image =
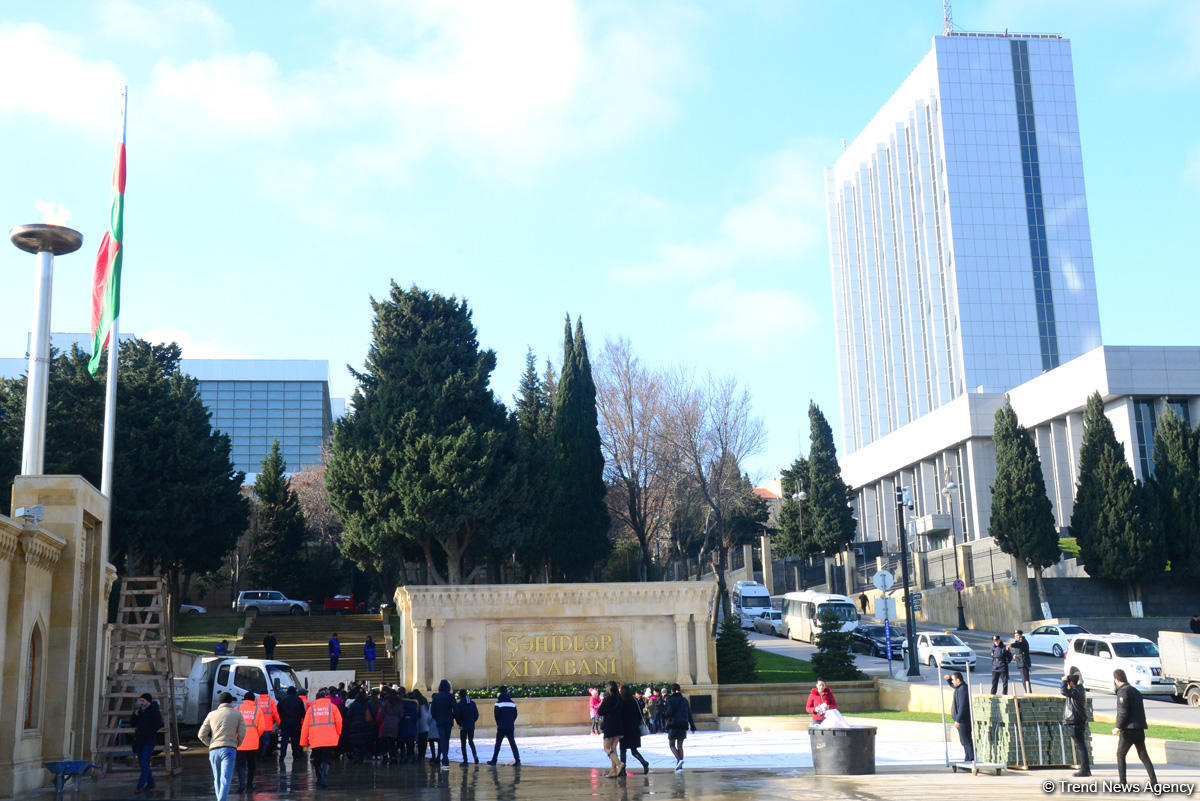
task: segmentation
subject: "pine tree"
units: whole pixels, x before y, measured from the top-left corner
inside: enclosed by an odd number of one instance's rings
[[[1020,424],[1008,400],[1004,407],[996,411],[993,438],[996,450],[996,477],[992,489],[992,505],[989,532],[1002,552],[1017,558],[1035,571],[1035,579],[1040,601],[1046,617],[1050,616],[1041,570],[1056,563],[1061,553],[1051,505],[1046,493],[1042,468],[1033,439],[1028,430]]]
[[[727,617],[722,621],[715,645],[718,677],[721,684],[748,684],[757,682],[757,669],[754,653],[754,647],[738,621],[732,617]]]
[[[1154,437],[1154,479],[1152,483],[1157,495],[1158,506],[1161,511],[1165,542],[1171,575],[1200,578],[1200,473],[1197,450],[1198,442],[1196,435],[1169,406],[1159,418]]]
[[[299,591],[297,586],[305,577],[304,569],[306,529],[304,516],[297,496],[286,473],[286,467],[277,438],[268,453],[264,456],[254,486],[255,498],[247,543],[248,559],[245,569],[250,582],[259,586],[288,588],[293,592]]]
[[[807,542],[809,531],[814,544],[813,550],[832,555],[843,549],[855,538],[856,524],[850,504],[850,493],[841,476],[831,429],[818,406],[810,401],[809,413],[810,429],[810,450],[807,458],[808,474],[805,525]]]
[[[802,501],[796,498],[801,489],[807,486],[809,472],[808,461],[802,457],[798,457],[792,466],[781,471],[781,486],[783,497],[777,519],[779,532],[776,538],[776,546],[782,555],[793,556],[803,559],[816,550],[811,532],[811,520],[808,516],[810,508],[807,499]]]
[[[1094,577],[1125,583],[1131,603],[1141,599],[1141,583],[1161,573],[1165,567],[1166,553],[1158,507],[1153,494],[1149,489],[1137,483],[1119,445],[1103,448],[1095,472],[1097,495],[1100,501],[1093,531],[1089,536],[1092,558],[1086,565],[1087,572]]]
[[[820,630],[816,640],[817,651],[812,655],[812,664],[817,676],[827,681],[860,679],[863,675],[854,664],[854,657],[850,650],[850,634],[841,630],[843,622],[833,610],[825,610],[819,617],[818,621]]]
[[[604,461],[598,426],[595,385],[593,381],[581,319],[577,323],[573,336],[568,316],[564,331],[564,359],[555,402],[553,434],[554,458],[551,556],[556,571],[570,580],[581,580],[590,576],[597,563],[606,557],[611,547],[608,536],[610,519],[604,500],[606,488],[603,478]]]
[[[1070,534],[1076,538],[1079,549],[1078,561],[1093,575],[1088,566],[1099,559],[1095,535],[1097,523],[1103,502],[1097,471],[1101,455],[1105,449],[1110,448],[1123,452],[1110,422],[1104,412],[1104,405],[1098,391],[1088,397],[1083,419],[1083,437],[1079,459],[1079,471],[1070,527]]]
[[[456,584],[465,579],[464,560],[485,548],[497,529],[508,523],[516,480],[514,430],[505,408],[488,388],[497,358],[492,350],[480,350],[468,303],[413,287],[404,291],[393,281],[388,299],[371,301],[374,312],[371,343],[364,371],[351,371],[360,384],[353,397],[352,410],[336,425],[327,477],[331,503],[344,521],[341,551],[364,567],[420,554],[434,582]]]

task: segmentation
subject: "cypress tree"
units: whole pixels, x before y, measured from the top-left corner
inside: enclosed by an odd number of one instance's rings
[[[792,466],[781,471],[781,488],[783,497],[777,519],[779,532],[776,537],[776,544],[782,555],[803,558],[815,551],[807,499],[802,501],[794,497],[802,488],[807,486],[809,469],[807,460],[799,456]]]
[[[810,401],[809,411],[810,431],[810,450],[807,458],[808,470],[807,494],[804,523],[806,545],[810,531],[813,543],[813,551],[819,550],[830,556],[841,550],[855,537],[856,523],[850,503],[850,491],[841,476],[831,429],[818,406]]]
[[[297,585],[303,578],[303,550],[306,534],[305,519],[298,499],[286,474],[286,463],[281,454],[277,438],[268,453],[264,456],[254,487],[255,495],[251,527],[248,537],[248,562],[246,569],[251,583],[263,586],[290,588],[294,592],[300,591]]]
[[[1099,503],[1094,528],[1089,537],[1092,556],[1086,567],[1090,576],[1125,583],[1131,603],[1141,599],[1141,582],[1160,573],[1165,568],[1166,555],[1161,523],[1157,516],[1157,504],[1151,491],[1136,482],[1131,469],[1125,460],[1122,448],[1106,447],[1101,451],[1095,474]]]
[[[1061,555],[1051,504],[1047,496],[1041,464],[1030,432],[1020,422],[1007,399],[1005,406],[996,411],[993,438],[996,450],[996,478],[992,488],[992,505],[989,532],[1002,552],[1017,558],[1035,571],[1035,581],[1045,617],[1050,616],[1041,570],[1056,563]]]
[[[573,336],[568,316],[564,329],[564,358],[555,401],[553,433],[554,461],[554,501],[552,509],[552,539],[549,548],[556,571],[573,581],[589,577],[598,562],[606,557],[611,547],[608,535],[610,520],[605,502],[606,486],[603,479],[604,460],[598,426],[596,395],[581,319],[577,321]]]
[[[1197,437],[1169,406],[1159,418],[1154,437],[1154,457],[1155,471],[1152,485],[1156,493],[1163,527],[1166,551],[1172,575],[1200,577],[1200,472],[1198,468]]]
[[[1083,437],[1079,459],[1079,471],[1070,527],[1071,535],[1076,538],[1079,549],[1079,562],[1093,575],[1090,565],[1099,559],[1095,535],[1097,523],[1103,500],[1097,472],[1101,455],[1106,448],[1116,449],[1123,453],[1111,423],[1104,413],[1104,405],[1098,391],[1088,397],[1083,419]]]
[[[827,681],[861,679],[863,675],[854,664],[854,657],[850,650],[850,633],[841,631],[843,622],[833,610],[827,610],[820,615],[818,622],[820,630],[815,643],[817,650],[812,657],[812,663],[817,676]]]
[[[549,506],[547,502],[552,489],[551,476],[553,461],[553,433],[552,400],[546,381],[537,374],[536,359],[531,348],[526,355],[526,365],[515,400],[516,446],[518,470],[518,493],[513,505],[517,512],[513,533],[498,543],[506,556],[514,552],[529,577],[544,573],[547,563],[549,540]]]
[[[721,623],[715,646],[717,662],[718,681],[722,684],[745,684],[757,682],[757,669],[754,653],[754,647],[738,621],[732,617],[726,617]]]

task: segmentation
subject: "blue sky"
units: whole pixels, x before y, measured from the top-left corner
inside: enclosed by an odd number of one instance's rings
[[[493,388],[507,402],[513,397],[527,347],[558,362],[564,314],[581,315],[594,354],[607,338],[625,336],[647,363],[736,376],[750,389],[769,432],[767,448],[748,465],[756,479],[774,474],[807,445],[807,400],[820,403],[841,439],[821,173],[923,56],[941,27],[940,3],[643,2],[322,0],[269,3],[101,0],[94,2],[6,2],[0,10],[0,226],[38,221],[38,203],[60,204],[85,237],[84,249],[56,262],[53,329],[86,330],[91,263],[105,226],[122,83],[130,90],[122,331],[183,343],[186,355],[329,359],[334,395],[353,390],[344,365],[361,366],[369,338],[369,296],[385,294],[390,279],[469,299],[482,343],[499,353]],[[963,29],[1056,32],[1071,38],[1104,342],[1111,344],[1195,344],[1195,239],[1200,197],[1200,2],[1091,2],[956,2],[955,23]],[[0,355],[20,355],[29,325],[33,258],[0,246]]]

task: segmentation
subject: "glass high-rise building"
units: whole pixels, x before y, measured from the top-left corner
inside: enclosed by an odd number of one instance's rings
[[[934,37],[932,49],[825,174],[845,450],[852,453],[966,393],[1003,393],[1101,345],[1101,339],[1069,41],[1057,35],[954,34]]]

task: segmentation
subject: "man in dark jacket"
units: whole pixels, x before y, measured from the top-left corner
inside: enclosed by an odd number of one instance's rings
[[[1123,669],[1115,669],[1113,675],[1117,686],[1116,693],[1117,707],[1115,724],[1112,733],[1118,736],[1117,761],[1119,780],[1123,785],[1126,781],[1126,755],[1130,747],[1134,747],[1147,773],[1151,784],[1157,784],[1155,772],[1145,747],[1145,731],[1147,727],[1143,701],[1141,693],[1128,683],[1127,676]]]
[[[971,717],[971,705],[969,689],[961,673],[956,671],[952,674],[948,674],[943,678],[955,689],[951,709],[951,717],[964,751],[964,761],[969,762],[975,762]]]
[[[990,693],[996,696],[998,684],[1002,681],[1003,694],[1008,694],[1009,676],[1009,661],[1012,656],[1008,648],[1003,644],[999,635],[994,635],[990,654],[992,662],[992,677]]]
[[[496,724],[496,737],[493,756],[488,764],[495,767],[503,740],[507,738],[516,765],[520,765],[519,752],[514,740],[515,730],[515,721],[518,715],[517,708],[505,686],[500,686],[498,696],[493,711]]]
[[[1024,689],[1026,694],[1032,694],[1032,689],[1029,670],[1030,666],[1029,643],[1023,636],[1022,631],[1018,629],[1012,642],[1008,647],[1011,657],[1012,665],[1018,669]]]
[[[149,693],[144,693],[137,699],[137,706],[130,720],[134,730],[133,743],[133,750],[139,762],[140,772],[135,794],[140,794],[145,790],[154,789],[155,783],[150,765],[155,743],[157,732],[163,728],[164,722],[157,704]]]
[[[449,770],[448,748],[454,720],[454,698],[450,682],[443,678],[439,684],[438,691],[432,695],[430,706],[430,712],[437,729],[442,770]]]
[[[299,746],[301,731],[306,709],[304,702],[298,694],[296,688],[293,686],[288,688],[285,695],[279,702],[277,707],[280,720],[280,739],[279,762],[283,764],[289,742],[291,743],[293,760],[302,758],[302,752]]]
[[[273,631],[268,631],[262,642],[265,655],[265,659],[270,660],[274,659],[274,655],[277,644],[277,639],[273,633]]]
[[[460,728],[460,746],[463,759],[463,765],[467,764],[468,746],[475,763],[479,762],[473,738],[476,723],[479,716],[478,708],[465,689],[460,689],[454,711],[454,718]]]
[[[1090,766],[1090,758],[1087,742],[1087,728],[1088,722],[1085,691],[1073,674],[1063,676],[1059,692],[1066,698],[1063,719],[1063,724],[1069,728],[1080,763],[1080,770],[1073,775],[1077,777],[1086,777],[1091,775]]]
[[[338,662],[340,658],[341,648],[337,633],[335,631],[328,642],[329,670],[335,672],[338,668]]]
[[[675,772],[683,771],[684,752],[682,743],[686,738],[688,730],[695,734],[696,730],[689,703],[682,693],[679,685],[675,683],[671,685],[671,693],[667,700],[667,719],[668,741],[669,747],[676,760]]]

